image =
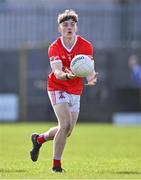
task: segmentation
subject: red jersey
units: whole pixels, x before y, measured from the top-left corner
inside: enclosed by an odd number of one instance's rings
[[[54,42],[50,45],[48,50],[48,54],[50,61],[50,63],[53,63],[57,61],[62,61],[63,70],[64,72],[66,68],[70,69],[70,63],[74,56],[81,54],[88,55],[92,57],[93,57],[93,48],[92,44],[80,36],[77,36],[76,41],[71,49],[67,49],[64,44],[62,38],[63,37],[60,37]],[[48,91],[53,91],[57,90],[64,91],[71,94],[81,95],[83,87],[82,80],[83,79],[78,77],[73,79],[67,80],[60,80],[56,78],[53,72],[51,72],[48,77]]]

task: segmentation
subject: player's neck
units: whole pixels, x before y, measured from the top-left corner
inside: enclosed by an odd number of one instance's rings
[[[68,38],[62,37],[63,42],[65,46],[69,49],[71,49],[74,45],[75,41],[76,43],[76,38],[78,37],[75,36],[71,38]]]

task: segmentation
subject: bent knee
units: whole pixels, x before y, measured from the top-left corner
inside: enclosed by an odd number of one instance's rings
[[[70,124],[69,123],[65,123],[60,126],[61,131],[63,131],[67,133],[69,132],[70,128]]]

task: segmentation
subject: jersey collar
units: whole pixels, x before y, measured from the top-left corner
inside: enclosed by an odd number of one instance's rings
[[[62,35],[61,38],[60,36],[61,42],[64,48],[69,52],[71,52],[77,41],[78,37],[76,35],[75,41],[72,47],[69,49],[65,46]]]

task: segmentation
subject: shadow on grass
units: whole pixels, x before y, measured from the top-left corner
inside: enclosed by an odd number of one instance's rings
[[[140,175],[141,173],[141,172],[131,171],[116,171],[118,172],[113,172],[111,173],[118,174],[131,174],[136,175],[134,174]]]
[[[0,168],[0,173],[22,173],[27,171],[23,169],[6,169],[2,168],[1,170]]]
[[[114,170],[116,171],[102,171],[99,173],[108,173],[113,174],[126,175],[141,175],[141,170],[140,172],[138,171],[118,171]]]

